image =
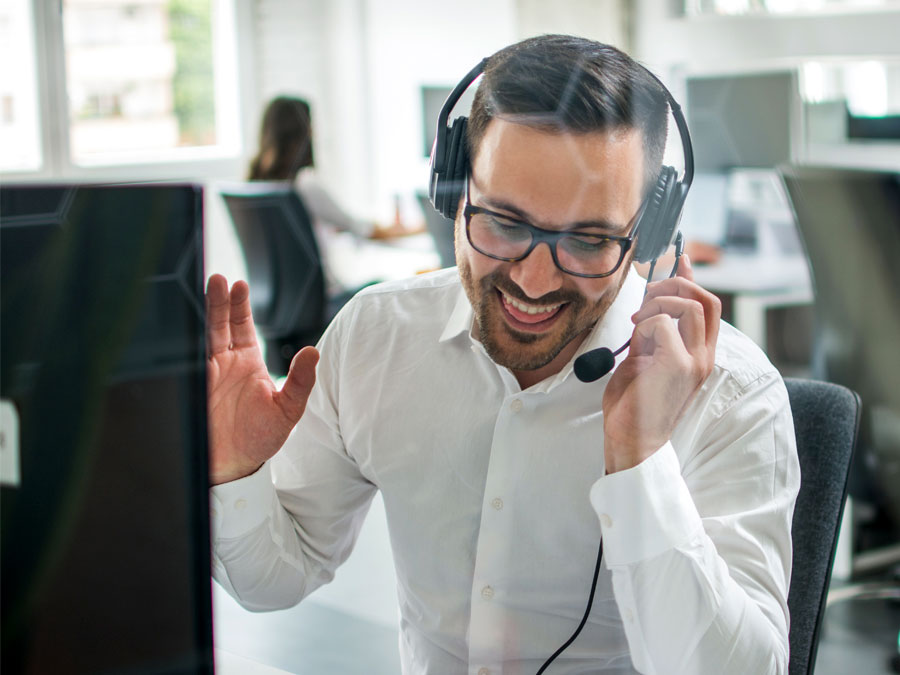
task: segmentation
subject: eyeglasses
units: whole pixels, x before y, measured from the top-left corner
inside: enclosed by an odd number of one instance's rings
[[[469,188],[467,180],[464,213],[468,241],[476,251],[491,258],[508,262],[523,261],[539,243],[548,243],[555,266],[566,273],[577,277],[596,278],[609,276],[619,268],[634,240],[634,225],[627,236],[604,235],[577,231],[559,231],[543,229],[521,220],[473,205],[469,201]]]

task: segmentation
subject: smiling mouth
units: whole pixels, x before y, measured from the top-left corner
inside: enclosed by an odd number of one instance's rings
[[[567,303],[560,303],[548,305],[538,305],[527,303],[512,297],[498,289],[502,306],[508,318],[512,319],[511,324],[516,328],[528,330],[543,330],[548,327],[548,322],[552,322],[556,318]]]

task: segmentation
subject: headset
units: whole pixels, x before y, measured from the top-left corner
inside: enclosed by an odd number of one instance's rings
[[[645,196],[639,211],[635,228],[634,262],[651,263],[649,275],[651,279],[656,261],[674,242],[676,249],[676,262],[670,276],[675,275],[683,248],[683,238],[678,228],[684,204],[693,179],[694,171],[693,151],[688,127],[680,106],[666,87],[651,71],[643,69],[662,89],[680,135],[684,160],[684,171],[680,180],[674,167],[663,165],[655,183]],[[439,114],[430,165],[429,196],[432,204],[439,213],[450,220],[455,220],[458,206],[464,192],[469,168],[466,133],[467,117],[457,117],[449,127],[447,119],[463,93],[483,72],[488,61],[486,57],[468,73],[450,93]],[[615,357],[630,345],[630,339],[615,351],[603,347],[586,352],[577,358],[574,365],[575,374],[582,382],[591,382],[607,374],[615,366]],[[586,609],[580,623],[573,633],[541,666],[536,675],[542,675],[554,660],[573,643],[588,620],[596,589],[603,552],[603,543],[601,538]]]
[[[669,91],[655,75],[645,68],[643,69],[658,83],[665,95],[680,135],[685,165],[681,180],[672,166],[663,165],[656,181],[645,197],[637,221],[634,260],[640,263],[653,262],[675,242],[684,203],[693,179],[694,167],[693,151],[688,127],[680,106]],[[439,114],[430,164],[429,197],[436,211],[453,221],[465,187],[469,166],[466,135],[467,117],[459,116],[448,127],[448,118],[463,93],[483,72],[488,61],[486,57],[460,81],[448,96]]]

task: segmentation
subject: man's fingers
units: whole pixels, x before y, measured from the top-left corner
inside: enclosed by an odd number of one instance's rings
[[[288,374],[281,390],[276,395],[276,400],[286,415],[294,424],[302,415],[316,379],[315,369],[319,358],[319,352],[313,347],[308,346],[300,350],[292,360]]]
[[[686,359],[690,358],[685,347],[678,329],[673,318],[666,314],[656,314],[638,323],[633,333],[628,356],[648,356],[659,350],[672,354],[681,354]]]
[[[679,276],[652,283],[647,286],[647,291],[644,302],[645,306],[654,298],[669,296],[679,297],[697,301],[703,306],[703,313],[705,324],[706,342],[709,347],[714,347],[717,338],[721,313],[721,302],[718,297],[686,278]]]
[[[236,348],[256,345],[256,336],[249,297],[249,288],[246,282],[238,281],[233,285],[230,295],[230,310],[229,321],[232,346]]]
[[[227,280],[222,275],[214,274],[209,279],[207,284],[206,299],[207,321],[207,346],[210,357],[228,349],[231,342],[231,334],[229,322],[230,304]]]
[[[693,281],[694,277],[692,266],[689,255],[687,253],[683,253],[678,263],[678,267],[675,276],[684,278]]]
[[[704,318],[704,306],[696,300],[671,296],[661,296],[646,302],[637,313],[632,316],[632,320],[637,324],[657,315],[667,315],[677,320],[678,330],[688,351],[693,354],[697,354],[698,350],[705,349],[707,345],[706,336],[706,324]]]

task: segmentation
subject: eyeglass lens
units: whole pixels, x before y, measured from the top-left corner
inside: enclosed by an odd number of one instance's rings
[[[577,274],[599,275],[611,272],[618,266],[623,250],[620,241],[601,236],[582,233],[549,233],[540,238],[555,248],[559,266],[565,271]],[[486,213],[472,213],[469,218],[468,229],[470,242],[476,249],[490,256],[506,259],[522,259],[532,245],[534,234],[527,226]]]

